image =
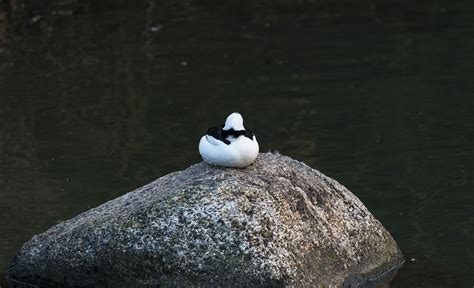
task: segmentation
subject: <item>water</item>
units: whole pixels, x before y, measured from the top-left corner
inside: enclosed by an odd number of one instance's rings
[[[473,192],[474,131],[474,1],[393,1],[387,4],[368,1],[320,1],[298,4],[282,1],[225,1],[189,1],[178,4],[150,0],[134,3],[125,1],[103,2],[71,0],[28,8],[17,7],[0,21],[0,266],[4,267],[24,242],[54,224],[123,194],[172,171],[183,169],[201,159],[196,151],[199,138],[209,125],[221,122],[229,112],[240,111],[257,135],[263,151],[273,149],[303,161],[340,181],[356,194],[397,240],[408,261],[392,283],[392,287],[472,287],[474,283],[474,196]]]

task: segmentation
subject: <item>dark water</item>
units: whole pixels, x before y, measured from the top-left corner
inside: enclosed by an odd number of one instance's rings
[[[198,139],[209,125],[221,122],[230,111],[241,111],[256,134],[263,150],[274,149],[303,161],[340,181],[355,193],[395,237],[408,261],[393,283],[392,287],[472,287],[474,283],[474,189],[473,179],[474,145],[474,2],[466,0],[456,1],[327,1],[185,1],[175,5],[170,1],[119,1],[103,2],[73,0],[32,7],[12,7],[10,13],[0,13],[0,267],[4,267],[22,243],[56,223],[118,196],[174,170],[182,169],[200,160],[197,150]]]

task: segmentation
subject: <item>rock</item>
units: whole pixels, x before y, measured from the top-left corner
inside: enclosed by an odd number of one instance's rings
[[[260,154],[254,164],[244,169],[214,167],[202,162],[181,171],[169,174],[149,184],[55,226],[42,234],[35,236],[21,248],[7,268],[6,276],[12,286],[26,283],[43,287],[57,286],[114,287],[239,286],[285,286],[300,287],[337,286],[356,287],[376,284],[378,280],[394,274],[403,263],[403,257],[393,238],[354,195],[338,182],[296,160],[276,154]]]

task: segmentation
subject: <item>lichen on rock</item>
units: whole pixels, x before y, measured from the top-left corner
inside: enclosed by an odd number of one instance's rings
[[[26,283],[43,287],[60,286],[168,287],[173,286],[282,286],[294,287],[363,286],[395,273],[403,262],[403,257],[393,238],[352,193],[336,181],[298,161],[273,153],[260,154],[254,164],[244,169],[235,169],[211,166],[203,162],[178,172],[171,173],[149,184],[55,226],[44,233],[36,236],[23,246],[9,265],[6,272],[7,279],[16,284]]]

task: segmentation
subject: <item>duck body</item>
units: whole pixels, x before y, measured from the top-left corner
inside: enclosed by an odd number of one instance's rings
[[[204,161],[214,165],[229,167],[242,168],[254,163],[259,151],[259,146],[255,136],[249,129],[245,129],[243,125],[243,117],[238,113],[233,113],[228,116],[225,125],[209,128],[206,134],[200,139],[199,146],[199,151]]]

